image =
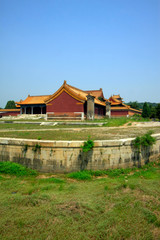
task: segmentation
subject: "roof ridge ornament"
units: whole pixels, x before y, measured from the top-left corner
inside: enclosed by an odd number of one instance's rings
[[[66,85],[67,81],[65,79],[63,84]]]

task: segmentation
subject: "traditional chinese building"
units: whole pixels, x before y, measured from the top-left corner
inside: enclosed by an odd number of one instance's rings
[[[28,95],[28,97],[23,101],[17,102],[21,109],[21,114],[46,114],[50,117],[57,118],[75,118],[75,117],[83,119],[87,116],[87,119],[94,119],[94,117],[104,117],[106,114],[106,101],[104,98],[103,92],[101,88],[98,90],[83,91],[68,84],[65,80],[63,84],[53,95],[37,96],[32,96]]]
[[[18,102],[16,102],[18,109],[16,110],[12,109],[8,110],[4,109],[0,109],[1,116],[9,116],[7,115],[15,116],[19,114],[46,114],[47,118],[62,119],[82,119],[80,120],[87,119],[91,119],[105,117],[121,117],[125,116],[126,117],[131,116],[135,114],[141,114],[141,111],[132,108],[124,103],[123,99],[119,95],[115,95],[111,96],[108,100],[104,98],[104,95],[101,87],[99,90],[92,90],[84,91],[68,84],[65,80],[63,84],[54,94],[50,95],[36,96],[32,96],[28,95],[28,96],[25,100],[21,100]]]
[[[109,98],[109,101],[111,105],[111,117],[121,117],[125,116],[123,117],[133,116],[135,114],[139,114],[139,116],[142,112],[142,111],[135,109],[131,108],[130,106],[125,104],[123,100],[124,99],[119,96],[121,95],[114,95]]]
[[[16,108],[18,109],[0,109],[0,117],[9,116],[16,116],[20,114],[20,109]]]

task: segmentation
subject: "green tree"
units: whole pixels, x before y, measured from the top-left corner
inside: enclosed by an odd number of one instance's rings
[[[156,108],[156,116],[159,120],[160,118],[160,103],[159,103]]]
[[[139,108],[140,110],[139,105],[137,101],[133,102],[132,101],[130,105],[131,107],[132,108],[139,110]]]
[[[16,109],[16,106],[14,101],[13,100],[9,100],[6,105],[5,108],[6,109]]]
[[[150,118],[156,118],[156,108],[151,105],[150,106]]]
[[[145,118],[149,118],[151,113],[150,110],[150,109],[147,103],[145,102],[143,106],[142,117]]]

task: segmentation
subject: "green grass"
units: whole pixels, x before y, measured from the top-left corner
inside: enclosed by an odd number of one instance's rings
[[[59,240],[63,239],[68,240],[79,240],[83,239],[87,240],[114,239],[136,239],[138,240],[159,239],[160,233],[160,161],[148,164],[142,168],[114,170],[107,171],[84,171],[82,175],[90,176],[89,179],[78,180],[70,178],[64,174],[39,174],[38,177],[34,176],[26,176],[20,177],[1,173],[0,178],[0,239],[6,240],[21,239],[37,240],[54,239]]]
[[[0,173],[9,174],[19,176],[29,176],[33,175],[33,176],[37,175],[37,172],[36,171],[25,167],[19,164],[13,162],[9,162],[9,161],[7,162],[0,162]]]
[[[126,118],[121,117],[123,118],[108,119],[106,124],[105,125],[105,126],[110,127],[116,127],[121,126],[127,123],[128,121],[128,119]]]

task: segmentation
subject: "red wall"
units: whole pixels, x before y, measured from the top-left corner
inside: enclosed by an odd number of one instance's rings
[[[95,104],[95,115],[104,116],[105,116],[106,107],[104,106]]]
[[[111,109],[111,118],[113,116],[117,117],[126,116],[128,115],[128,111],[112,111]]]
[[[20,114],[20,110],[19,112],[15,111],[10,112],[12,111],[8,112],[2,112],[1,111],[0,116],[16,116]]]
[[[64,113],[79,112],[84,112],[84,104],[75,99],[65,92],[62,92],[58,97],[52,100],[52,101],[48,103],[47,107],[47,111],[46,112]]]

